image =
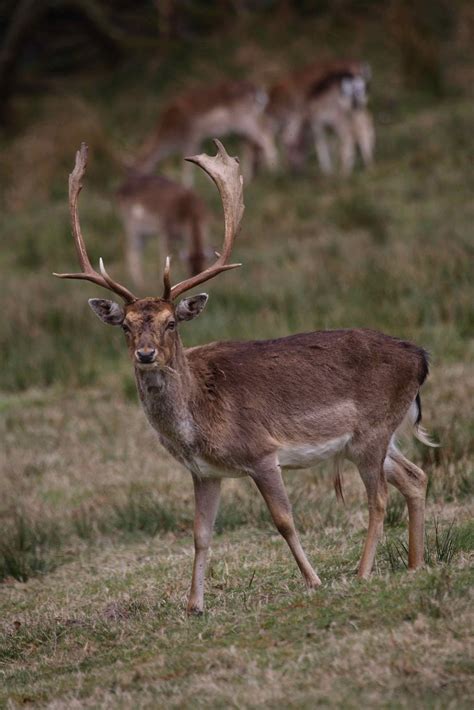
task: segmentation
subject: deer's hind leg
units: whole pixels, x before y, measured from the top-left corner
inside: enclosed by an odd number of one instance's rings
[[[318,161],[321,170],[324,175],[329,175],[333,173],[333,164],[327,135],[325,127],[318,122],[313,122],[312,128],[313,132],[315,148]]]
[[[425,502],[427,483],[427,477],[424,471],[410,461],[396,448],[394,444],[390,444],[384,463],[384,469],[387,481],[399,490],[406,500],[409,519],[409,539],[408,564],[410,569],[415,569],[423,565],[424,555],[424,534]]]
[[[280,467],[275,460],[265,460],[255,467],[251,475],[264,499],[277,529],[287,543],[302,574],[309,589],[317,587],[322,583],[309,562],[301,545],[294,523],[291,506],[283,481]]]

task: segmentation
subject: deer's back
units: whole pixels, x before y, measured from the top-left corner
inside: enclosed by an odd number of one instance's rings
[[[151,214],[159,214],[165,217],[170,216],[179,221],[184,221],[192,217],[205,220],[207,211],[203,201],[192,189],[185,187],[179,183],[162,175],[136,173],[129,176],[117,191],[117,197],[119,202],[124,209],[134,205],[138,205]]]
[[[333,60],[331,61],[316,61],[292,72],[271,87],[269,94],[270,99],[268,109],[270,114],[282,114],[286,111],[302,109],[313,86],[321,86],[325,91],[326,83],[332,84],[335,76],[359,71],[361,66],[359,62],[347,60]]]
[[[359,421],[375,424],[393,417],[395,427],[400,422],[427,374],[427,360],[425,351],[412,344],[371,330],[333,330],[299,334],[274,340],[214,343],[186,350],[188,362],[200,385],[193,404],[194,415],[213,436],[220,431],[222,438],[236,437],[251,442],[270,436],[278,440],[303,441],[312,422],[323,439],[326,432],[332,436],[356,430]]]
[[[223,106],[231,110],[233,106],[241,102],[251,103],[258,98],[258,87],[248,81],[225,81],[209,87],[202,86],[189,90],[173,99],[163,111],[158,124],[158,132],[163,133],[171,132],[173,133],[186,132],[191,124],[200,119],[207,114]]]

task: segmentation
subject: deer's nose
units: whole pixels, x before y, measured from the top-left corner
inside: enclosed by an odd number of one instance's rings
[[[145,347],[135,350],[135,356],[138,362],[145,364],[154,362],[156,358],[156,349],[152,348]]]

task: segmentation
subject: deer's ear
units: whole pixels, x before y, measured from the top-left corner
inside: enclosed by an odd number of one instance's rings
[[[93,298],[88,301],[89,305],[93,311],[104,323],[117,326],[123,322],[125,315],[124,309],[120,305],[113,301],[106,299]]]
[[[204,308],[208,299],[208,294],[203,293],[181,300],[176,309],[175,314],[178,321],[191,320],[198,316]]]

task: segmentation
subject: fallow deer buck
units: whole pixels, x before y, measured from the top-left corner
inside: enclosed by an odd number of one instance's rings
[[[125,229],[126,249],[126,259],[130,275],[135,286],[143,286],[144,278],[143,265],[146,240],[153,235],[159,235],[162,239],[167,253],[180,251],[185,239],[188,244],[186,256],[189,266],[190,276],[199,273],[205,268],[208,214],[205,204],[194,191],[162,175],[144,174],[129,171],[128,177],[117,190],[117,202]]]
[[[287,542],[309,589],[321,583],[303,550],[294,525],[290,503],[282,480],[282,469],[305,468],[331,456],[345,457],[356,463],[367,492],[369,513],[368,533],[359,567],[359,576],[367,578],[373,565],[377,542],[382,532],[387,496],[387,481],[399,489],[407,501],[409,517],[409,567],[422,565],[426,474],[401,454],[394,439],[404,423],[411,424],[418,439],[429,443],[420,425],[421,413],[419,391],[428,373],[427,352],[411,343],[373,331],[360,329],[311,332],[271,340],[242,342],[215,342],[187,349],[182,346],[178,326],[202,313],[209,296],[203,292],[175,303],[177,297],[223,272],[241,266],[229,261],[243,213],[242,181],[237,160],[228,156],[220,141],[215,141],[218,152],[214,158],[204,154],[189,158],[213,179],[221,195],[224,213],[224,245],[215,262],[203,272],[171,286],[169,262],[167,258],[162,296],[139,298],[110,277],[100,259],[100,274],[91,267],[80,228],[77,206],[88,149],[82,144],[68,187],[74,239],[82,272],[55,275],[63,278],[84,279],[117,293],[125,304],[99,298],[89,300],[90,307],[103,322],[123,329],[134,368],[139,396],[147,416],[165,449],[192,473],[196,505],[194,526],[195,554],[188,613],[200,613],[203,609],[205,565],[218,505],[222,477],[250,476],[265,500],[277,529]]]
[[[226,80],[214,85],[196,87],[178,96],[167,105],[160,116],[155,130],[142,147],[134,166],[139,172],[151,172],[159,162],[172,155],[184,156],[198,151],[203,141],[214,136],[224,137],[234,133],[253,146],[262,157],[264,165],[272,170],[277,165],[277,153],[272,133],[265,114],[265,108],[268,98],[265,91],[251,82]],[[184,168],[183,181],[189,186],[192,182],[192,173]]]

